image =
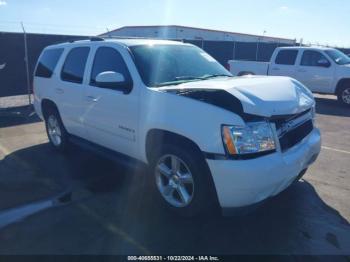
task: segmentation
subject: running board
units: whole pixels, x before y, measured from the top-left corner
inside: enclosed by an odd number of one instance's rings
[[[86,150],[101,156],[105,158],[109,159],[118,164],[124,166],[128,168],[134,169],[140,167],[145,167],[146,165],[142,162],[136,159],[115,151],[99,145],[76,136],[70,135],[69,140],[71,143],[76,145]]]

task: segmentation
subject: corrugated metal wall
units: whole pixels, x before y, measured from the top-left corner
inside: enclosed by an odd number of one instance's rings
[[[0,33],[0,92],[0,97],[7,96],[18,95],[27,93],[26,76],[24,57],[24,39],[22,33]],[[256,53],[257,43],[221,41],[211,41],[191,40],[186,42],[194,44],[202,48],[224,65],[231,59],[252,60],[256,60]],[[89,37],[81,36],[51,35],[33,34],[27,34],[30,78],[32,78],[33,71],[38,57],[44,47],[52,44],[74,40],[85,39]],[[258,61],[269,61],[272,53],[278,44],[273,44],[259,43]],[[3,65],[4,69],[1,69],[1,65]]]
[[[218,41],[226,41],[249,42],[253,42],[276,43],[278,42],[282,44],[295,45],[296,41],[295,39],[287,39],[275,37],[271,37],[263,35],[258,35],[244,34],[232,32],[199,28],[183,26],[171,25],[165,26],[130,26],[122,27],[107,33],[101,34],[104,36],[108,36],[123,37],[127,36],[136,37],[142,37],[164,39],[176,39],[181,41],[182,39],[193,40]]]
[[[24,42],[22,33],[0,33],[0,97],[7,96],[25,94],[27,93],[24,56]],[[218,60],[221,64],[226,65],[227,61],[231,59],[256,61],[257,47],[259,47],[258,56],[258,61],[269,61],[272,54],[276,47],[285,45],[274,43],[255,43],[243,42],[221,41],[184,40],[186,42],[191,43],[202,48]],[[83,36],[49,35],[37,34],[27,34],[29,61],[30,77],[32,77],[33,72],[36,61],[42,50],[47,45],[81,39],[86,39],[89,37]],[[350,50],[343,50],[347,53],[350,53]]]
[[[24,38],[22,33],[0,33],[0,97],[7,96],[26,94],[27,92],[26,76],[24,44]],[[33,71],[38,57],[40,54],[43,48],[51,44],[70,41],[71,40],[85,39],[88,37],[78,36],[52,35],[32,34],[27,34],[27,38],[30,78],[32,78]]]
[[[186,40],[183,42],[191,43],[198,46],[202,48],[211,55],[219,61],[222,65],[226,65],[227,61],[232,59],[239,60],[243,60],[256,61],[256,57],[258,61],[269,61],[274,51],[277,47],[286,46],[286,44],[268,43],[244,42],[218,41],[212,41],[190,40]],[[258,52],[256,51],[258,47]]]

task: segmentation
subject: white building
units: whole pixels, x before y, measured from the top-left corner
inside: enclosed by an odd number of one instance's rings
[[[172,25],[167,25],[163,26],[128,26],[122,27],[112,31],[99,35],[105,37],[141,37],[150,38],[167,39],[180,40],[184,39],[189,40],[229,41],[248,42],[280,43],[283,44],[294,45],[297,41],[294,39],[289,39],[265,36],[260,35],[255,35],[231,32],[216,30],[197,28],[184,26]]]

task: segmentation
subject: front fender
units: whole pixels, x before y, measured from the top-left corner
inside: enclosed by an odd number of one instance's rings
[[[169,93],[148,89],[142,97],[140,112],[140,149],[141,157],[146,163],[147,161],[145,146],[148,131],[152,129],[158,129],[176,133],[189,139],[195,143],[202,151],[211,153],[224,154],[225,152],[222,141],[221,132],[221,125],[225,124],[230,125],[244,125],[243,119],[239,116],[233,113],[213,105],[186,97],[175,95],[177,94]]]

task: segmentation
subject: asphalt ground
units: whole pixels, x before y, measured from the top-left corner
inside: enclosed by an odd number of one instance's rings
[[[193,255],[260,254],[350,255],[350,109],[340,107],[332,96],[317,96],[317,124],[322,131],[323,147],[318,160],[308,171],[303,180],[295,184],[250,214],[237,217],[223,217],[217,214],[195,218],[183,218],[175,216],[161,206],[151,189],[152,175],[143,167],[126,168],[94,154],[75,147],[66,155],[62,155],[52,150],[48,143],[43,123],[25,107],[16,107],[2,111],[0,115],[0,213],[21,206],[52,197],[63,192],[72,192],[71,201],[42,211],[0,229],[0,254],[143,254],[164,255],[189,254]]]

